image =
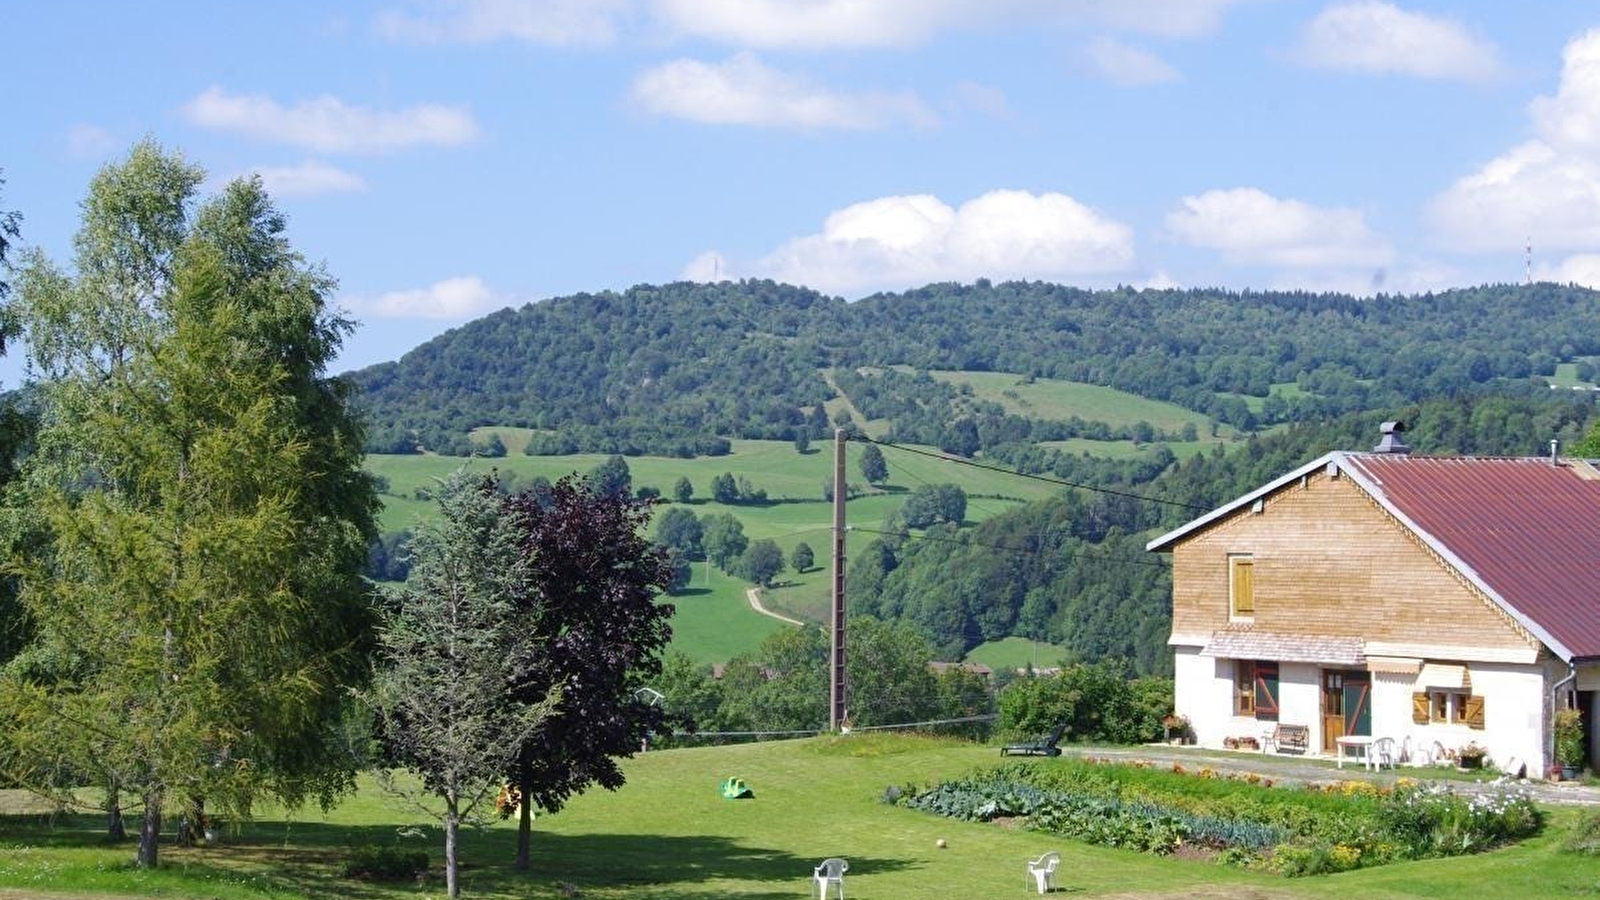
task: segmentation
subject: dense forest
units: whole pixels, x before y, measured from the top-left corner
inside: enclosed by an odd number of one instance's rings
[[[502,310],[421,345],[398,360],[353,372],[370,419],[369,449],[379,452],[473,452],[466,432],[483,424],[543,429],[528,452],[648,453],[687,456],[727,452],[726,438],[817,439],[832,427],[820,404],[844,390],[865,416],[889,419],[894,437],[964,453],[1069,437],[1129,437],[1100,423],[1029,420],[915,373],[931,370],[996,371],[1104,385],[1183,406],[1241,431],[1465,394],[1520,392],[1567,360],[1592,373],[1589,356],[1600,354],[1600,293],[1550,284],[1488,286],[1434,294],[1360,299],[1330,294],[1204,290],[1084,290],[1039,282],[980,282],[973,285],[943,284],[846,303],[805,289],[764,281],[639,286],[620,293],[580,294]],[[1292,396],[1271,392],[1274,384],[1295,384]]]

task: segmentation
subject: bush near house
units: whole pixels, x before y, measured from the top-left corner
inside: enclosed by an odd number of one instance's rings
[[[1021,817],[1025,827],[1089,842],[1165,855],[1186,846],[1217,852],[1221,861],[1290,876],[1321,874],[1400,861],[1477,852],[1532,835],[1542,826],[1541,816],[1526,793],[1513,790],[1471,797],[1456,794],[1445,786],[1402,781],[1390,789],[1365,782],[1342,782],[1320,787],[1288,788],[1256,775],[1220,776],[1212,770],[1158,769],[1147,763],[1121,764],[1065,760],[1052,765],[1008,764],[922,789],[899,789],[894,802],[953,818],[976,821]]]

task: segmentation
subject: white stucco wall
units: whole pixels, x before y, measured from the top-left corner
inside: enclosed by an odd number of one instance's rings
[[[1417,691],[1415,676],[1372,673],[1372,734],[1376,737],[1393,737],[1399,747],[1409,739],[1413,747],[1430,748],[1435,741],[1452,750],[1474,741],[1488,748],[1493,763],[1503,766],[1514,757],[1527,765],[1529,775],[1540,775],[1546,763],[1544,674],[1539,666],[1476,663],[1468,664],[1473,693],[1485,698],[1485,729],[1478,730],[1459,724],[1419,724],[1412,722],[1412,694]],[[1200,655],[1199,646],[1175,646],[1175,704],[1178,712],[1188,717],[1199,745],[1220,748],[1227,737],[1259,736],[1274,723],[1233,715],[1234,661]],[[1310,729],[1310,752],[1317,755],[1325,744],[1320,711],[1322,666],[1281,662],[1279,672],[1279,722],[1307,725]]]

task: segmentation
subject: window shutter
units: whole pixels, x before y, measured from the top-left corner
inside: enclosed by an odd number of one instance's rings
[[[1255,714],[1257,719],[1273,721],[1277,720],[1279,715],[1279,704],[1277,698],[1279,690],[1279,671],[1276,663],[1257,663],[1255,685]]]
[[[1253,591],[1253,561],[1248,559],[1233,559],[1233,574],[1234,578],[1233,591],[1234,608],[1233,614],[1237,616],[1250,616],[1254,614]]]
[[[1484,697],[1477,695],[1471,695],[1466,699],[1463,718],[1469,727],[1475,729],[1485,729]]]
[[[1429,695],[1425,692],[1421,692],[1412,694],[1413,704],[1413,722],[1419,724],[1426,724],[1430,721],[1431,711],[1431,703]]]

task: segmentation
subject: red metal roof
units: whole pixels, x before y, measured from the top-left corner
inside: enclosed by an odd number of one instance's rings
[[[1595,469],[1584,463],[1554,465],[1548,458],[1429,457],[1387,454],[1337,454],[1344,467],[1385,506],[1409,522],[1421,537],[1497,599],[1512,614],[1562,656],[1600,658],[1600,482]]]

